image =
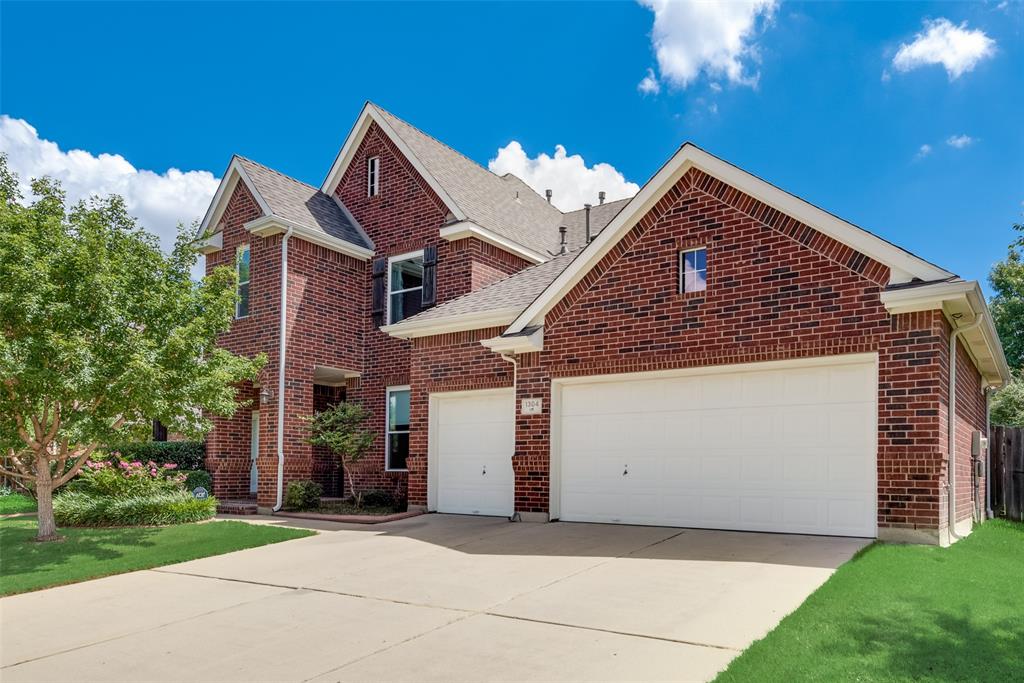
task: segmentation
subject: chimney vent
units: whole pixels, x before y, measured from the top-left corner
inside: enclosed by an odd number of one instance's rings
[[[563,225],[559,227],[560,239],[560,244],[559,255],[563,255],[567,253],[567,246],[566,242],[567,236],[567,226]]]
[[[545,196],[547,200],[548,203],[550,204],[552,200],[553,192],[551,189],[546,189],[545,192]]]
[[[606,195],[605,191],[599,191],[598,196],[599,200],[599,204],[603,205],[605,201]]]
[[[588,203],[584,205],[585,211],[585,220],[586,240],[586,244],[589,244],[591,241],[591,211],[592,205]]]

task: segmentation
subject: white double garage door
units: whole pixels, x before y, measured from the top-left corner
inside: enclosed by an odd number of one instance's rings
[[[877,360],[874,354],[665,372],[555,380],[552,392],[551,483],[551,518],[560,520],[871,537],[876,535]],[[429,506],[441,512],[507,516],[513,513],[514,491],[511,457],[514,447],[515,400],[511,389],[431,395]]]

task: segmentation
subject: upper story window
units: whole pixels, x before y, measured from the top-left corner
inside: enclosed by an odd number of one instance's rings
[[[367,196],[372,197],[377,196],[380,191],[380,166],[379,157],[370,157],[367,161]]]
[[[246,318],[249,314],[250,264],[250,249],[249,245],[240,245],[236,251],[237,295],[235,318]]]
[[[423,306],[424,252],[421,251],[389,258],[388,319],[390,325],[412,316],[421,311]]]
[[[702,247],[680,251],[680,292],[686,293],[706,290],[707,274],[707,249]]]

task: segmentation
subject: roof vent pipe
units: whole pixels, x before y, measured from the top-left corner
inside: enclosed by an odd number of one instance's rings
[[[550,204],[552,200],[553,192],[551,189],[546,189],[545,192],[545,196],[548,203]]]
[[[560,239],[560,244],[559,255],[563,255],[567,253],[567,245],[566,241],[567,237],[567,226],[563,225],[559,227]]]
[[[586,244],[589,244],[591,241],[591,210],[592,206],[589,203],[584,205],[585,212],[585,216]]]
[[[600,206],[601,204],[602,206],[605,202],[606,196],[606,192],[604,191],[599,191],[598,196]]]

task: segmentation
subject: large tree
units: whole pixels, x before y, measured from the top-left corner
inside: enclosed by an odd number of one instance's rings
[[[1022,235],[1013,240],[1009,246],[1006,259],[995,264],[990,271],[989,280],[995,293],[990,303],[994,323],[997,330],[1009,364],[1014,371],[1014,376],[1009,385],[999,390],[993,398],[991,408],[992,423],[1024,427],[1024,253],[1024,224],[1015,224],[1013,229]]]
[[[198,438],[210,428],[209,414],[231,415],[236,408],[236,383],[255,378],[264,360],[242,358],[216,346],[217,335],[229,327],[235,306],[235,274],[231,268],[218,268],[200,283],[192,282],[189,271],[199,256],[182,228],[174,252],[164,256],[155,237],[136,225],[120,197],[95,198],[69,207],[58,183],[45,178],[32,181],[33,201],[25,204],[4,157],[0,157],[0,448],[0,473],[19,481],[34,493],[38,502],[38,540],[58,539],[52,508],[53,490],[71,480],[99,446],[145,437],[156,418],[174,431]]]

